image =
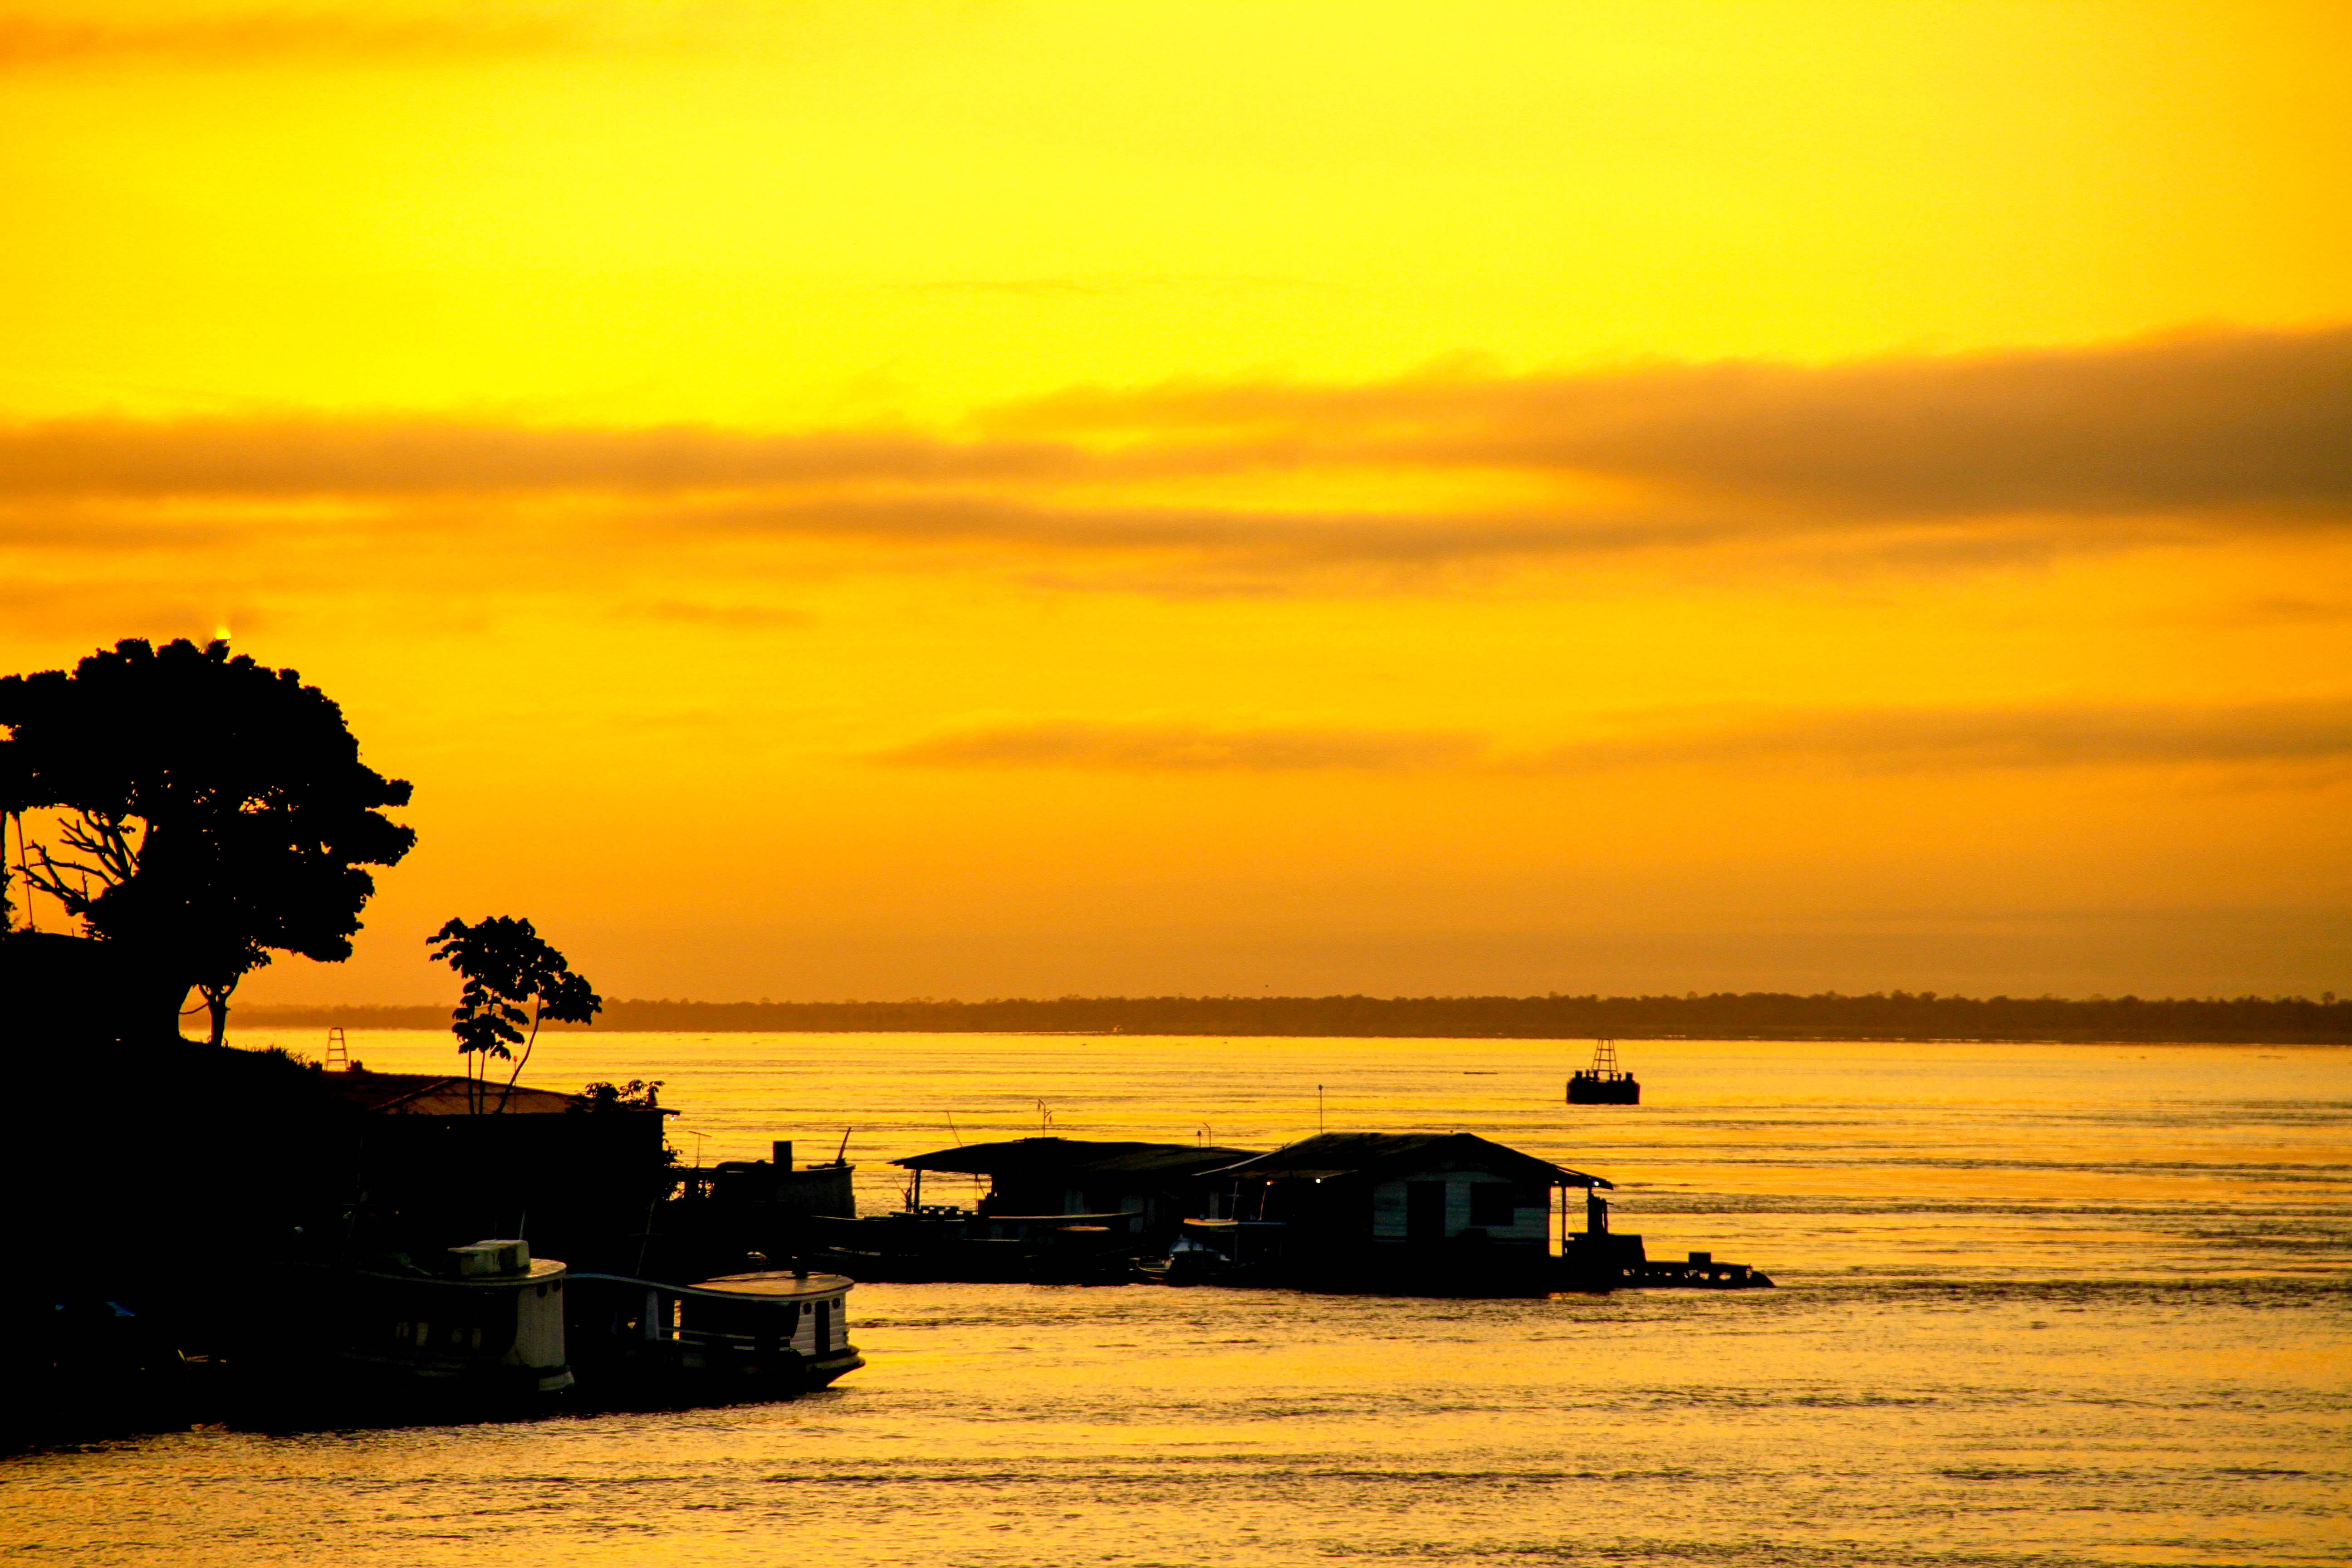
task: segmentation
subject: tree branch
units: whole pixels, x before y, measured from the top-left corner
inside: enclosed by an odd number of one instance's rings
[[[518,1059],[501,1095],[497,1113],[503,1113],[507,1107],[508,1100],[533,1048],[545,1003],[544,992],[534,995],[530,1032],[521,1057]]]
[[[95,901],[88,893],[87,878],[103,873],[74,861],[58,862],[44,845],[32,846],[32,857],[39,861],[37,867],[28,861],[22,864],[22,871],[27,885],[56,899],[69,916],[78,919],[86,918]],[[67,884],[61,875],[68,871],[82,879],[79,886]]]

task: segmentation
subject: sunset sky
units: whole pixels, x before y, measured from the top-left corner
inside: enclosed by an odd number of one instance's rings
[[[216,636],[339,699],[372,766],[414,783],[418,850],[384,877],[351,963],[278,961],[239,1001],[429,1001],[450,990],[424,941],[449,915],[527,914],[609,995],[803,998],[1059,994],[1879,989],[2159,994],[2352,989],[2352,8],[2336,3],[1118,4],[104,5],[0,6],[0,671],[58,667],[120,637]]]

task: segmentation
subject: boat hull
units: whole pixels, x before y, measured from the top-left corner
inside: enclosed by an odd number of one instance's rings
[[[1579,1071],[1567,1083],[1566,1102],[1579,1105],[1639,1105],[1641,1091],[1639,1082],[1628,1073],[1610,1076]]]

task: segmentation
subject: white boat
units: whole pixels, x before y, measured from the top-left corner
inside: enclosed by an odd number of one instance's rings
[[[825,1386],[865,1363],[849,1338],[845,1299],[856,1281],[837,1273],[773,1270],[726,1276],[689,1285],[595,1273],[576,1274],[570,1303],[572,1341],[582,1369],[581,1396],[591,1404],[703,1404],[791,1397]]]
[[[273,1298],[285,1309],[241,1334],[226,1369],[245,1415],[265,1418],[360,1420],[451,1417],[529,1411],[570,1389],[575,1381],[566,1355],[565,1296],[568,1270],[562,1261],[530,1258],[527,1242],[497,1238],[447,1249],[430,1268],[394,1258],[364,1266],[297,1267],[286,1271]]]

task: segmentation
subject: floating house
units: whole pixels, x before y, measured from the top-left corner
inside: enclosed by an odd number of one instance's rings
[[[921,1209],[921,1181],[926,1173],[979,1176],[990,1184],[973,1211],[982,1217],[1126,1216],[1129,1232],[1140,1237],[1171,1234],[1179,1222],[1223,1198],[1225,1184],[1206,1180],[1208,1174],[1251,1157],[1253,1151],[1210,1145],[1081,1140],[1041,1136],[940,1150],[892,1162],[914,1173],[908,1205]]]
[[[1220,1210],[1230,1185],[1207,1174],[1250,1156],[1251,1151],[1217,1146],[1038,1137],[935,1151],[893,1162],[911,1173],[904,1212],[850,1221],[815,1221],[814,1262],[865,1279],[1113,1284],[1133,1279],[1139,1251],[1164,1250],[1188,1215]],[[927,1174],[938,1197],[940,1176],[976,1178],[987,1186],[971,1205],[924,1201]]]
[[[1250,1241],[1265,1276],[1312,1287],[1443,1294],[1486,1294],[1563,1288],[1564,1264],[1555,1256],[1554,1237],[1561,1237],[1560,1255],[1574,1258],[1567,1241],[1570,1204],[1555,1201],[1555,1193],[1610,1188],[1603,1178],[1558,1166],[1473,1134],[1328,1133],[1230,1165],[1213,1176],[1231,1184],[1234,1242]],[[1195,1225],[1199,1241],[1211,1242],[1216,1232]]]

